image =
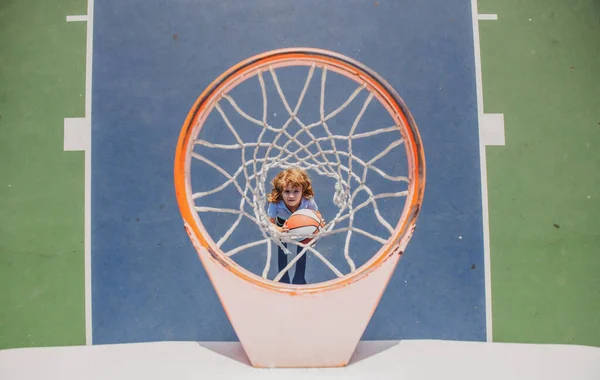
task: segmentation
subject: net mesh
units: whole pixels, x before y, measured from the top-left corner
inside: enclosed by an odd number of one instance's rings
[[[229,93],[223,93],[215,103],[212,111],[216,110],[235,140],[230,144],[215,143],[198,138],[194,141],[193,158],[215,169],[223,177],[214,188],[201,192],[193,192],[194,208],[200,215],[204,213],[224,213],[233,215],[231,224],[223,235],[214,240],[220,250],[244,218],[257,225],[262,234],[256,239],[223,252],[230,257],[252,247],[263,246],[266,251],[266,258],[261,276],[266,279],[270,269],[272,247],[277,244],[286,254],[292,255],[286,243],[292,243],[301,247],[300,251],[272,280],[277,281],[304,255],[310,253],[319,259],[339,278],[356,270],[356,265],[350,254],[350,247],[353,234],[359,234],[381,245],[385,244],[393,233],[394,228],[381,214],[377,203],[384,199],[408,196],[408,190],[377,192],[367,183],[367,175],[371,170],[381,178],[391,182],[409,182],[408,177],[389,174],[377,165],[379,160],[395,149],[400,149],[403,141],[399,125],[389,126],[358,133],[357,126],[375,96],[366,83],[359,83],[342,104],[329,113],[325,112],[325,96],[328,73],[327,67],[313,63],[309,68],[296,104],[292,106],[283,91],[276,70],[272,67],[254,73],[260,85],[262,100],[262,117],[258,119],[246,113]],[[270,221],[266,211],[270,189],[267,179],[270,170],[281,170],[296,167],[334,179],[333,202],[337,209],[334,217],[327,221],[322,231],[313,236],[313,241],[308,244],[299,243],[286,233],[279,232]],[[319,251],[317,241],[333,234],[345,234],[343,254],[348,267],[340,269],[334,265]],[[305,124],[298,114],[310,84],[320,72],[319,118],[315,123]],[[265,75],[270,75],[276,91],[287,113],[287,120],[280,126],[270,125],[267,119],[269,105]],[[389,137],[389,144],[368,161],[353,153],[353,145],[356,141],[383,134]],[[357,99],[362,92],[367,93],[346,134],[333,133],[328,124]],[[227,208],[198,205],[197,200],[217,193],[231,186],[235,188],[240,197],[236,208]],[[203,153],[204,149],[216,149],[240,152],[241,164],[235,171],[229,171]],[[254,141],[245,141],[233,124],[222,102],[227,102],[229,110],[233,110],[260,132]],[[357,226],[355,222],[355,212],[370,206],[379,224],[378,233],[373,233]],[[366,200],[359,201],[359,193],[367,193]],[[299,127],[295,133],[290,127],[293,122]],[[300,137],[309,142],[302,144]],[[344,147],[339,147],[339,142],[344,142]],[[314,133],[320,127],[319,134]]]

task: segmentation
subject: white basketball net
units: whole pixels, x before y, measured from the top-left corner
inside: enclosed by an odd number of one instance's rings
[[[281,247],[286,254],[292,254],[282,243],[290,242],[302,246],[301,250],[273,280],[277,281],[308,251],[321,260],[338,278],[345,275],[329,261],[313,246],[299,243],[284,233],[278,232],[270,222],[266,212],[267,196],[271,189],[266,189],[267,175],[270,169],[280,170],[293,167],[299,167],[335,179],[333,200],[338,209],[335,217],[327,222],[323,231],[314,236],[313,242],[328,235],[346,233],[344,256],[352,273],[357,268],[349,253],[351,237],[354,233],[363,235],[383,245],[393,233],[394,227],[381,216],[376,202],[383,198],[407,196],[408,190],[396,192],[374,194],[365,181],[370,169],[386,180],[409,183],[408,177],[389,175],[377,167],[378,160],[403,143],[398,126],[387,127],[363,133],[354,133],[357,126],[374,95],[370,92],[346,135],[333,135],[327,123],[348,106],[367,87],[364,83],[356,88],[343,104],[330,113],[325,115],[324,107],[327,67],[322,67],[320,94],[320,121],[307,125],[296,117],[316,68],[315,62],[310,68],[301,93],[295,107],[291,107],[282,90],[274,69],[270,67],[269,72],[289,116],[283,126],[277,127],[267,123],[267,93],[262,71],[256,74],[260,83],[263,104],[262,119],[254,118],[243,111],[229,94],[224,94],[214,106],[237,141],[235,144],[218,144],[196,138],[194,144],[207,148],[240,151],[242,165],[233,173],[229,173],[218,164],[195,151],[191,152],[192,157],[209,165],[223,175],[224,181],[212,190],[193,193],[194,200],[216,193],[229,186],[234,186],[240,194],[239,208],[218,208],[202,206],[193,207],[199,213],[216,212],[237,215],[227,232],[215,242],[219,249],[226,242],[243,218],[247,218],[260,227],[262,235],[259,239],[223,253],[227,256],[232,256],[251,247],[264,245],[268,256],[261,276],[265,279],[270,268],[272,242]],[[367,162],[354,155],[352,149],[352,141],[386,133],[396,138],[383,150]],[[243,141],[219,104],[226,100],[242,117],[261,130],[257,141]],[[371,205],[372,210],[388,236],[377,236],[353,225],[354,215],[357,211]],[[336,148],[335,140],[345,140],[348,144],[348,151],[341,151]],[[368,194],[368,199],[360,204],[355,203],[356,195],[363,191]],[[266,130],[276,133],[274,141],[262,141]],[[301,128],[293,135],[287,130],[291,122],[297,123]],[[326,136],[318,138],[310,131],[319,127],[324,129]],[[297,138],[303,133],[311,138],[311,143],[303,144]],[[323,149],[322,143],[328,140],[333,149]],[[348,218],[348,227],[339,227],[338,224]],[[350,188],[351,178],[360,185]],[[266,148],[266,153],[259,155],[260,147]],[[248,150],[252,153],[252,159],[246,160]],[[247,211],[245,205],[249,205],[253,213]],[[344,157],[347,165],[341,164]]]

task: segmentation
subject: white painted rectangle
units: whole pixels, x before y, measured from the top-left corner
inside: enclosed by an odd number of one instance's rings
[[[484,145],[489,146],[505,146],[505,137],[504,118],[504,114],[484,114],[481,127],[483,132],[482,134]]]
[[[498,20],[498,15],[496,14],[478,14],[478,20]]]
[[[91,126],[89,120],[86,118],[64,118],[64,151],[85,151],[89,149],[91,142]]]
[[[70,16],[66,16],[66,21],[69,22],[87,22],[88,20],[88,16],[86,15],[68,15]]]

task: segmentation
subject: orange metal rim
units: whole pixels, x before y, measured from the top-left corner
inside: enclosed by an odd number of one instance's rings
[[[188,114],[182,128],[176,150],[174,168],[174,180],[176,196],[181,214],[191,239],[195,240],[232,273],[250,283],[273,291],[292,294],[303,294],[333,290],[346,286],[368,275],[394,254],[402,254],[413,232],[424,194],[425,180],[425,164],[424,153],[419,133],[416,124],[404,102],[391,86],[377,74],[362,64],[342,55],[321,49],[305,48],[291,48],[269,51],[247,59],[230,68],[213,81],[198,98]],[[223,254],[205,230],[197,214],[193,208],[189,178],[189,171],[193,141],[200,130],[204,121],[221,95],[241,82],[255,75],[258,70],[296,65],[308,66],[314,63],[343,75],[360,84],[365,83],[401,128],[401,132],[407,152],[409,172],[409,191],[401,217],[392,235],[387,242],[370,260],[355,271],[343,277],[315,284],[296,286],[266,280],[248,271]]]

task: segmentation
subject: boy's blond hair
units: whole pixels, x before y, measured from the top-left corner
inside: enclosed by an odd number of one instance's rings
[[[267,199],[269,203],[276,203],[282,200],[282,192],[289,183],[293,186],[302,186],[302,196],[308,199],[312,199],[314,196],[311,180],[305,170],[298,168],[289,168],[278,173],[272,182],[273,188]]]

